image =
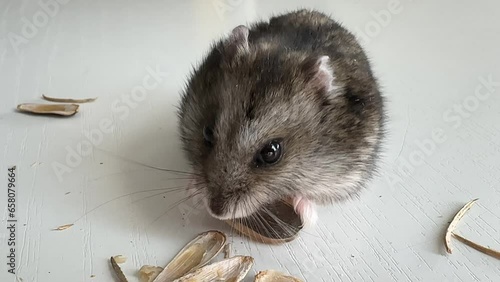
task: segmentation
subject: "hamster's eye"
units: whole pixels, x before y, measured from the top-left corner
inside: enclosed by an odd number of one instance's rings
[[[214,141],[214,136],[213,129],[211,127],[205,126],[203,130],[203,134],[205,142],[208,146],[212,146]]]
[[[257,154],[256,158],[256,162],[257,166],[266,165],[271,165],[276,163],[281,159],[283,148],[282,144],[282,140],[277,139],[271,141],[262,148],[261,149]]]

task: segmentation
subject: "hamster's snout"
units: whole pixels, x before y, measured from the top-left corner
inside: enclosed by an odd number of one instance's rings
[[[258,206],[254,204],[250,205],[249,198],[237,200],[234,198],[226,198],[221,195],[209,195],[209,194],[205,196],[205,205],[208,212],[211,216],[220,220],[225,220],[245,217],[250,215],[254,213],[258,207]],[[251,209],[250,206],[255,207],[255,209]]]
[[[224,215],[224,205],[221,199],[213,198],[209,200],[208,201],[208,207],[211,213],[216,216],[219,217]]]
[[[188,184],[186,188],[188,196],[189,197],[195,198],[199,199],[194,202],[200,203],[204,203],[206,209],[210,215],[216,218],[220,219],[224,219],[229,218],[228,214],[231,214],[226,211],[227,208],[221,195],[211,195],[207,187],[206,182],[201,179],[192,179]]]
[[[205,202],[206,208],[210,215],[218,219],[223,220],[231,219],[241,217],[244,213],[239,209],[237,204],[231,205],[229,204],[227,199],[223,199],[223,197],[219,196],[207,196]]]

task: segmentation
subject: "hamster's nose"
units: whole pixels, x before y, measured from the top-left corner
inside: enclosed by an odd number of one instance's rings
[[[224,213],[224,206],[221,200],[217,199],[211,199],[209,205],[209,207],[212,213],[217,216],[222,216]]]

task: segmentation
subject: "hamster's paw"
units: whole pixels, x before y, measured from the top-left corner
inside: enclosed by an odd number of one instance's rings
[[[293,198],[293,203],[294,209],[299,216],[300,216],[302,221],[304,225],[304,227],[312,227],[316,224],[318,217],[315,206],[313,202],[303,197],[299,196]]]

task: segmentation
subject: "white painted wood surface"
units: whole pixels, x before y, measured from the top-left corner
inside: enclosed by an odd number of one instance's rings
[[[238,25],[297,7],[315,7],[333,15],[362,38],[388,99],[389,131],[381,173],[359,199],[320,209],[320,226],[303,233],[300,239],[285,246],[267,246],[250,243],[235,235],[233,249],[237,253],[255,256],[256,263],[252,271],[274,268],[299,276],[309,281],[500,281],[499,261],[477,252],[455,241],[453,255],[445,255],[443,244],[444,231],[456,211],[471,198],[480,198],[478,203],[463,220],[457,232],[481,243],[500,250],[500,22],[498,1],[363,0],[309,1],[244,1],[240,0],[178,1],[58,0],[29,1],[3,0],[0,4],[0,172],[0,206],[2,210],[0,233],[0,281],[113,281],[108,261],[109,256],[121,254],[130,258],[122,265],[131,282],[137,280],[136,272],[142,264],[165,265],[181,247],[200,232],[210,229],[230,230],[200,210],[190,210],[191,203],[169,209],[185,195],[181,192],[162,194],[155,189],[185,185],[186,181],[172,174],[157,171],[126,161],[118,156],[157,166],[184,170],[188,168],[181,152],[176,131],[175,105],[191,65],[198,63],[211,41]],[[15,112],[16,104],[39,101],[42,93],[53,96],[78,98],[98,96],[97,102],[82,105],[80,113],[72,118],[58,118],[26,115]],[[18,167],[17,187],[16,276],[7,272],[8,239],[7,220],[7,166]],[[75,225],[64,231],[51,231],[55,227],[70,223]],[[71,155],[83,149],[82,159]],[[52,3],[45,10],[40,3]]]

